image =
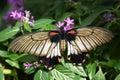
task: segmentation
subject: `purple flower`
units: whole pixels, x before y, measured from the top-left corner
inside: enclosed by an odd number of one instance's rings
[[[74,19],[70,19],[70,17],[66,17],[68,18],[64,20],[66,23],[66,25],[64,25],[64,22],[60,22],[60,20],[57,25],[59,27],[57,28],[63,27],[64,28],[64,32],[65,31],[72,29],[72,26],[70,26],[74,24]]]
[[[30,18],[30,13],[31,15],[30,11],[25,10],[25,16],[26,18]]]
[[[33,64],[32,64],[34,68],[37,68],[38,66],[38,62],[36,61],[37,62],[33,62]]]
[[[28,62],[27,61],[24,65],[26,70],[27,69],[29,68],[33,65]]]
[[[30,18],[30,11],[25,10],[25,14],[22,18],[24,19],[21,20],[25,23],[29,24],[30,26],[34,26],[34,17],[32,15]]]
[[[64,30],[66,31],[71,29],[73,28],[69,25],[70,26],[64,26]]]
[[[60,20],[57,25],[59,28],[63,26],[64,24],[64,22],[60,22]]]
[[[34,17],[32,15],[31,18],[29,22],[27,23],[31,26],[34,26]]]
[[[13,21],[13,20],[14,17],[14,20],[18,20],[22,14],[20,13],[15,14],[10,12],[17,10],[17,12],[20,11],[20,12],[23,11],[24,7],[24,5],[23,0],[7,0],[7,3],[11,6],[13,7],[11,7],[12,9],[7,12],[7,14],[2,18],[6,21],[7,25],[11,26],[11,25]],[[11,16],[10,15],[12,14],[13,18]]]
[[[64,21],[68,24],[65,24],[68,26],[74,24],[74,19],[70,19],[70,17],[66,17],[68,18]]]
[[[10,17],[11,17],[15,20],[21,20],[22,16],[23,16],[22,12],[15,10],[16,11],[11,11]]]
[[[25,12],[24,13],[17,10],[13,10],[15,11],[11,11],[10,16],[12,18],[14,19],[12,20],[18,20],[22,22],[23,23],[29,24],[30,26],[34,26],[34,17],[32,15],[30,18],[30,11],[25,10]]]
[[[116,16],[112,13],[108,14],[108,16],[105,12],[103,15],[103,17],[106,19],[104,20],[108,22],[114,19],[115,17]]]
[[[74,19],[70,19],[70,17],[66,17],[68,18],[65,20],[66,24],[64,27],[65,32],[66,31],[72,29],[72,26],[70,26],[74,24]]]
[[[24,64],[26,70],[27,69],[31,67],[37,68],[39,66],[37,61],[34,62],[30,64],[31,63],[27,62]]]
[[[112,14],[109,14],[106,20],[109,21],[114,20],[112,19],[116,16],[115,15],[111,13]]]

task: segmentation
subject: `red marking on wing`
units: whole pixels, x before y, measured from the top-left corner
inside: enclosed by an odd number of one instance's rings
[[[53,31],[48,34],[51,36],[53,36],[59,34],[59,32],[57,32]]]
[[[71,30],[66,33],[70,34],[76,34],[76,31],[75,30]]]

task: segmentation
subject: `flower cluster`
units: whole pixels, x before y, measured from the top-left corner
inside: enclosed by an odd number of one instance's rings
[[[24,7],[24,5],[23,0],[7,0],[7,2],[11,7],[11,9],[7,12],[3,18],[9,27],[10,26],[11,26],[13,20],[10,16],[11,12],[16,10],[19,11],[23,11]]]
[[[108,14],[104,13],[103,16],[105,19],[105,21],[109,22],[110,21],[114,19],[115,17],[116,16],[112,13]]]
[[[64,27],[65,32],[66,31],[72,29],[72,25],[74,24],[74,19],[70,19],[70,17],[66,17],[68,18],[64,20],[66,23],[66,25],[64,26],[65,23],[64,22],[60,22],[60,20],[57,25],[59,27],[57,28]]]
[[[31,67],[37,68],[38,66],[38,62],[37,61],[32,63],[26,62],[24,65],[26,70],[27,69]]]
[[[26,23],[30,25],[30,26],[34,26],[34,17],[32,15],[30,18],[30,11],[25,10],[24,13],[20,11],[15,10],[11,12],[10,17],[14,19],[12,20],[18,20],[24,23]]]

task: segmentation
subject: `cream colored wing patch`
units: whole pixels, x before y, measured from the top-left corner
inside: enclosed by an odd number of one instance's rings
[[[109,31],[103,28],[95,27],[91,28],[85,28],[77,29],[77,33],[75,41],[77,46],[78,46],[81,52],[87,52],[97,47],[98,46],[99,46],[105,43],[110,41],[111,39],[112,41],[113,35],[110,31]]]
[[[12,43],[10,45],[9,49],[10,49],[14,52],[21,52],[19,53],[24,52],[38,56],[46,56],[47,58],[49,57],[53,58],[55,56],[61,56],[60,51],[60,42],[57,43],[51,42],[48,36],[48,32],[37,32],[39,33],[30,34],[22,36],[19,37],[12,41]]]

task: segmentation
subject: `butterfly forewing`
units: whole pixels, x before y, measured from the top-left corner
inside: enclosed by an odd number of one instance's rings
[[[77,35],[77,36],[81,37],[79,38],[84,37],[84,40],[82,40],[85,45],[86,43],[86,47],[87,45],[88,42],[91,46],[91,47],[96,48],[96,47],[109,41],[113,38],[113,34],[109,31],[105,29],[97,27],[92,27],[94,28],[87,28],[77,29],[78,34]],[[87,44],[86,42],[84,41],[87,41]]]

